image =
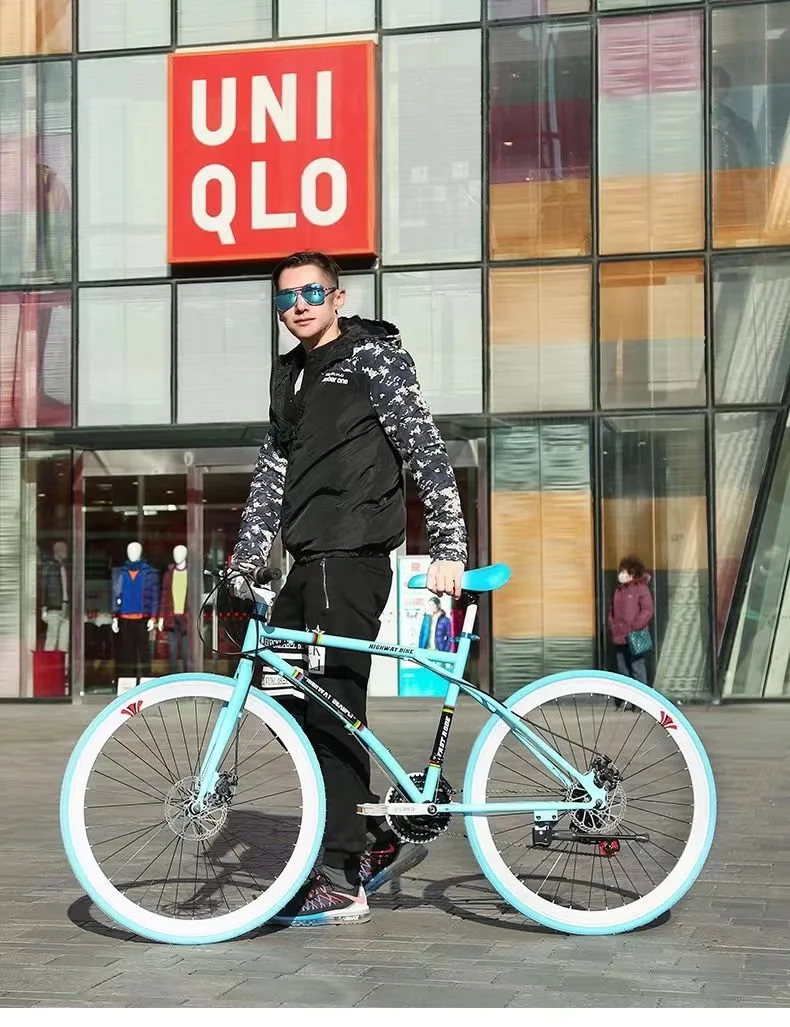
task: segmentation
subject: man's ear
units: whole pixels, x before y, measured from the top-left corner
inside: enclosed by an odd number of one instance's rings
[[[344,307],[346,296],[346,290],[339,287],[334,295],[335,301],[335,311],[338,312]]]

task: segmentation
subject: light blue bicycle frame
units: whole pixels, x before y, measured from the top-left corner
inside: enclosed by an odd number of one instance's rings
[[[416,804],[434,803],[451,722],[460,693],[468,694],[489,712],[501,718],[521,741],[568,792],[579,784],[590,798],[583,801],[548,802],[528,800],[479,804],[447,803],[435,805],[435,813],[487,816],[534,812],[536,820],[555,820],[561,812],[589,809],[602,805],[606,791],[595,784],[593,771],[583,773],[567,761],[505,706],[464,679],[463,674],[474,637],[471,632],[477,611],[474,605],[467,607],[463,630],[454,653],[395,646],[308,631],[295,631],[271,627],[265,623],[266,604],[258,603],[256,617],[250,618],[238,667],[234,676],[236,686],[232,697],[219,713],[199,774],[200,786],[197,802],[201,805],[216,787],[220,765],[242,713],[251,685],[254,658],[259,658],[305,693],[309,700],[317,701],[330,710],[374,757],[408,800]],[[420,790],[397,760],[371,730],[357,719],[323,688],[268,647],[279,642],[334,648],[411,661],[430,670],[448,682],[447,689],[433,753],[426,769],[424,789]]]

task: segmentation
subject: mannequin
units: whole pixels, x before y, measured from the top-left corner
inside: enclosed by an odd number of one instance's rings
[[[69,588],[67,562],[68,556],[68,548],[65,542],[59,541],[54,543],[52,550],[52,558],[44,562],[42,573],[42,602],[41,619],[47,626],[44,649],[48,651],[58,650],[67,653],[69,646]]]
[[[188,551],[186,545],[176,545],[173,550],[173,563],[168,568],[163,578],[160,606],[161,614],[158,623],[158,630],[167,629],[168,636],[170,673],[174,674],[187,669],[188,637]]]
[[[112,569],[112,594],[113,632],[119,635],[120,648],[118,677],[140,677],[151,676],[151,656],[147,632],[153,630],[159,609],[159,576],[157,571],[142,559],[142,545],[135,540],[127,546],[127,562],[123,567]]]

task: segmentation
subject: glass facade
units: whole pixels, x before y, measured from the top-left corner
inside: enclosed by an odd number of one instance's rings
[[[270,266],[178,269],[168,265],[168,54],[175,50],[375,34],[380,50],[379,259],[346,267],[346,311],[397,322],[450,450],[470,531],[471,562],[508,561],[515,577],[487,603],[477,674],[500,697],[541,674],[615,663],[606,618],[621,558],[636,554],[647,568],[655,604],[650,680],[674,699],[790,697],[790,0],[419,0],[239,0],[225,7],[203,0],[0,0],[0,616],[0,698],[54,698],[113,687],[118,644],[111,626],[111,577],[133,539],[161,573],[182,542],[191,552],[190,602],[196,610],[233,544],[258,445],[266,430],[271,362],[292,344],[271,313]],[[194,669],[222,667],[222,613],[209,607],[200,632],[189,636],[189,661]],[[425,552],[419,500],[408,485],[408,554]],[[150,671],[159,674],[171,665],[166,630],[150,634]]]

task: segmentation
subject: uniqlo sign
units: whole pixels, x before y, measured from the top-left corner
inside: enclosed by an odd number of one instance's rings
[[[231,51],[174,53],[170,58],[170,150],[169,261],[174,263],[277,259],[298,249],[318,249],[334,255],[374,255],[376,251],[376,116],[375,43],[368,41]]]

